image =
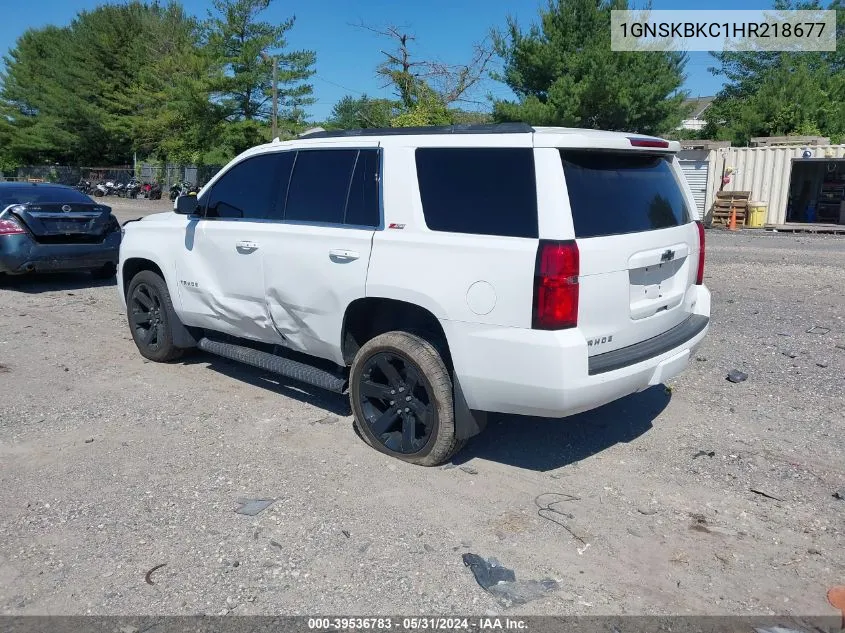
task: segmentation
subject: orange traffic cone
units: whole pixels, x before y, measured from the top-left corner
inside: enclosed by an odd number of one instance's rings
[[[736,231],[737,230],[736,221],[736,210],[735,208],[731,208],[731,214],[728,229],[732,231]]]

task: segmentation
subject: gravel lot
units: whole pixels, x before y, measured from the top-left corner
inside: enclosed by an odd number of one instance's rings
[[[657,387],[590,413],[560,420],[500,416],[447,468],[423,469],[386,458],[357,439],[343,398],[299,389],[270,375],[198,353],[170,366],[147,362],[135,351],[113,284],[94,284],[84,275],[11,280],[0,292],[0,613],[11,614],[592,614],[836,614],[824,599],[828,588],[845,581],[845,501],[832,495],[845,489],[845,295],[845,239],[767,234],[709,232],[707,281],[713,292],[713,326],[696,360],[668,389]],[[522,580],[558,579],[561,587],[543,598],[508,608],[478,586],[460,558],[466,551],[497,558]],[[255,518],[233,512],[240,497],[278,499]],[[142,201],[113,201],[122,220],[141,215]],[[734,368],[748,373],[748,381],[734,385],[724,378]],[[537,510],[550,504],[563,515]]]

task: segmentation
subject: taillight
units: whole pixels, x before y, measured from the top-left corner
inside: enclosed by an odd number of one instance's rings
[[[22,234],[26,232],[19,223],[13,219],[0,219],[0,236],[5,235],[9,235]]]
[[[579,293],[578,277],[580,265],[578,248],[575,241],[565,241],[561,242],[540,240],[535,271],[534,300],[532,323],[533,329],[555,330],[577,327]]]
[[[699,242],[699,250],[698,267],[696,279],[696,285],[703,285],[703,281],[705,260],[705,235],[703,223],[700,221],[696,221],[696,225],[698,230]]]
[[[636,137],[629,137],[629,141],[632,146],[637,147],[662,148],[669,148],[669,142],[661,139]]]

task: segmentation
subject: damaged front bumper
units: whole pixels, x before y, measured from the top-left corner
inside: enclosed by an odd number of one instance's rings
[[[34,272],[89,270],[97,269],[109,264],[117,265],[121,238],[121,231],[113,231],[101,243],[55,244],[46,244],[38,243],[28,234],[0,236],[0,273],[18,274]]]

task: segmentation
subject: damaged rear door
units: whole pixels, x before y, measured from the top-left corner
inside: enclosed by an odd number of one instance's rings
[[[344,313],[350,302],[365,296],[366,281],[374,231],[381,226],[380,189],[381,154],[377,142],[356,138],[356,145],[348,147],[298,149],[285,199],[284,220],[277,228],[270,246],[264,253],[265,294],[270,317],[288,347],[343,364],[340,342]]]

